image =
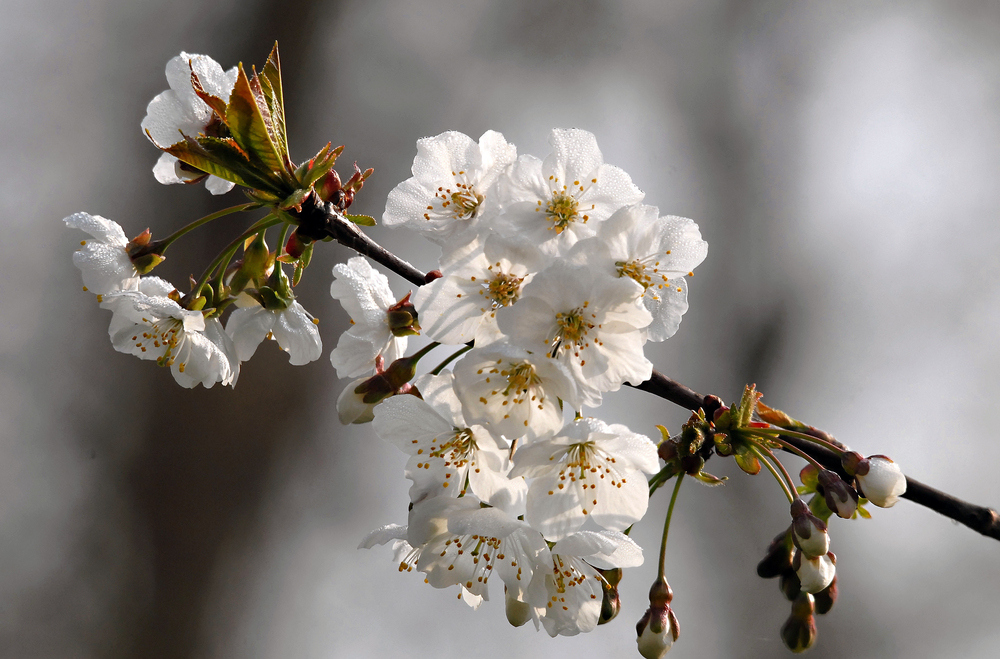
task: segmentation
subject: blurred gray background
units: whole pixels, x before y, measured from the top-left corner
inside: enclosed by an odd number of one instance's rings
[[[732,400],[746,382],[757,382],[767,402],[828,430],[863,453],[890,453],[912,476],[978,503],[1000,506],[997,401],[1000,397],[1000,185],[1000,4],[993,1],[500,1],[130,2],[123,0],[3,0],[0,4],[0,207],[7,232],[0,246],[3,323],[0,344],[0,651],[2,657],[282,657],[635,656],[634,624],[644,609],[666,497],[657,497],[633,537],[647,549],[647,565],[626,572],[618,621],[570,640],[507,625],[499,592],[477,612],[395,568],[389,549],[356,550],[367,530],[406,518],[405,458],[364,427],[342,428],[334,410],[341,383],[326,358],[297,369],[270,343],[244,368],[236,389],[181,390],[166,371],[113,351],[106,335],[108,317],[85,292],[69,256],[81,238],[59,219],[79,209],[116,219],[133,236],[148,226],[158,235],[240,198],[213,198],[201,187],[160,187],[149,172],[158,154],[138,130],[147,102],[165,87],[164,64],[181,50],[211,55],[223,65],[262,63],[274,39],[280,40],[293,159],[305,159],[327,141],[347,145],[340,172],[354,160],[377,171],[353,208],[380,217],[387,191],[408,176],[416,139],[451,129],[475,136],[498,129],[523,152],[544,156],[550,127],[581,127],[595,132],[608,162],[624,168],[663,212],[695,218],[712,248],[690,284],[690,310],[675,338],[649,349],[659,369],[700,391]],[[821,620],[815,657],[996,657],[999,644],[1000,545],[905,501],[869,521],[832,523],[841,598]],[[733,478],[721,489],[686,486],[681,493],[667,565],[683,633],[672,657],[787,657],[777,633],[789,610],[774,582],[758,580],[753,570],[770,538],[786,524],[785,500],[768,477],[748,478],[720,459],[708,469]],[[300,300],[319,317],[327,355],[348,320],[328,294],[331,266],[350,254],[324,244],[300,288]],[[657,422],[678,430],[685,413],[632,390],[611,396],[601,415],[651,435]],[[222,220],[198,239],[181,242],[158,272],[178,283],[200,268],[235,231],[237,221]],[[375,229],[371,235],[426,270],[437,254],[405,235]]]

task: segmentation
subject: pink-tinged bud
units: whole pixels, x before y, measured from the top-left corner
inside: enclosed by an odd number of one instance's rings
[[[679,636],[679,626],[676,618],[669,604],[672,599],[673,595],[668,583],[662,577],[652,584],[650,591],[650,606],[636,625],[638,650],[641,655],[647,659],[661,659],[665,656]]]
[[[867,473],[863,474],[858,470],[857,478],[862,494],[874,505],[885,508],[892,507],[906,491],[906,478],[897,464],[885,455],[872,455],[861,464],[867,463],[868,468]]]
[[[810,557],[798,550],[793,558],[793,567],[800,582],[801,590],[808,593],[817,593],[827,588],[835,577],[835,556],[831,553],[817,557]]]
[[[299,235],[297,231],[292,231],[284,247],[285,253],[294,258],[297,259],[301,256],[312,241],[308,239],[304,239]]]
[[[837,578],[836,575],[829,586],[825,589],[814,595],[816,612],[818,614],[827,614],[832,608],[836,601],[838,595]]]
[[[341,200],[342,183],[338,173],[331,169],[323,177],[314,187],[314,188],[324,202],[329,202],[338,207]]]
[[[853,517],[858,505],[858,493],[849,485],[842,480],[838,474],[829,470],[822,470],[818,476],[818,489],[823,495],[828,508],[843,519],[849,519]]]
[[[796,546],[809,557],[815,557],[824,556],[829,550],[830,541],[826,524],[821,520],[811,513],[807,505],[800,499],[796,499],[791,506],[793,537]]]
[[[813,597],[807,593],[802,593],[793,603],[791,615],[781,628],[780,635],[787,648],[795,653],[800,653],[810,648],[816,640],[817,632],[814,611]]]
[[[444,275],[440,270],[436,269],[430,271],[425,274],[424,279],[425,284],[433,281],[442,277]]]

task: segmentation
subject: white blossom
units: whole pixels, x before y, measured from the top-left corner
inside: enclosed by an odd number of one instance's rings
[[[545,629],[550,636],[564,635],[569,636],[592,631],[598,623],[602,603],[604,578],[596,569],[636,567],[642,563],[642,551],[628,536],[612,531],[593,532],[582,531],[558,541],[550,550],[551,564],[536,569],[529,588],[529,600],[533,603]]]
[[[265,338],[272,338],[277,341],[281,349],[288,353],[291,365],[303,365],[319,358],[322,353],[322,344],[315,318],[304,309],[298,301],[293,300],[287,308],[270,310],[257,303],[237,309],[230,315],[225,329],[235,345],[240,362],[250,360],[259,345]]]
[[[102,295],[119,290],[133,290],[138,286],[139,276],[126,250],[129,241],[120,225],[108,219],[83,212],[78,212],[63,219],[68,227],[81,230],[92,236],[93,240],[81,240],[81,248],[72,254],[74,263],[81,272],[85,289],[97,295]]]
[[[540,436],[553,434],[563,426],[563,412],[559,400],[576,410],[580,405],[580,396],[576,384],[568,370],[561,362],[543,355],[534,354],[503,341],[499,341],[482,348],[475,348],[464,356],[454,367],[455,386],[466,419],[470,422],[486,425],[494,432],[510,439],[524,437],[529,441]]]
[[[216,118],[213,111],[195,92],[192,85],[192,73],[196,74],[206,92],[228,102],[238,75],[236,66],[225,72],[220,65],[208,56],[182,53],[169,60],[166,67],[166,75],[170,88],[156,96],[148,105],[141,127],[152,142],[159,148],[169,147],[183,140],[183,136],[196,137],[206,131]],[[154,167],[154,177],[162,184],[183,183],[202,176],[185,170],[183,165],[172,155],[164,153]],[[235,184],[210,174],[206,180],[206,186],[212,194],[222,194],[232,189]]]
[[[353,257],[345,264],[338,264],[332,269],[335,277],[330,290],[333,298],[339,300],[350,316],[352,327],[340,337],[337,347],[331,352],[330,359],[340,378],[356,377],[374,372],[376,358],[381,355],[388,364],[405,354],[407,338],[394,336],[389,327],[387,313],[388,309],[396,303],[385,276],[372,268],[369,262],[363,257]]]
[[[462,133],[450,131],[433,137],[424,138],[417,141],[417,153],[411,169],[413,176],[399,184],[389,194],[383,219],[384,226],[401,226],[419,232],[429,239],[440,244],[449,239],[457,239],[460,233],[473,235],[489,204],[487,200],[491,187],[499,175],[516,157],[516,146],[509,144],[499,132],[486,131],[477,143]]]
[[[647,329],[649,341],[663,341],[675,333],[687,308],[687,284],[685,278],[706,258],[708,246],[701,236],[697,225],[690,219],[673,216],[660,217],[656,207],[637,204],[620,209],[598,227],[596,236],[577,243],[568,258],[598,268],[612,276],[632,278],[643,287],[642,302],[653,318]]]
[[[606,164],[593,134],[579,129],[554,129],[548,139],[554,151],[542,161],[533,156],[522,155],[498,181],[498,197],[503,213],[492,225],[499,232],[521,236],[539,245],[540,249],[549,256],[562,256],[580,239],[595,235],[597,225],[607,219],[619,208],[640,202],[644,195],[622,169]]]
[[[510,465],[506,450],[484,426],[466,423],[462,415],[460,403],[454,391],[452,374],[448,372],[438,376],[426,375],[416,379],[413,384],[421,392],[423,399],[410,395],[392,396],[375,407],[373,426],[377,434],[411,456],[406,465],[406,477],[414,482],[410,490],[411,501],[415,503],[429,497],[457,497],[469,490],[481,499],[506,511],[520,514],[523,510],[526,487],[522,479],[508,479]]]
[[[868,471],[864,474],[858,472],[857,479],[863,495],[876,506],[885,508],[892,507],[906,491],[906,478],[899,466],[886,456],[880,455],[874,455],[867,458],[862,464],[867,463]]]
[[[202,312],[187,310],[168,297],[147,295],[140,291],[117,291],[104,296],[104,305],[113,310],[115,314],[112,342],[117,351],[132,354],[144,360],[156,360],[159,366],[170,367],[174,379],[184,387],[192,388],[199,383],[208,388],[220,381],[223,385],[235,385],[240,368],[234,345],[217,318],[205,319]]]
[[[495,339],[498,333],[495,322],[496,311],[517,302],[522,288],[542,264],[541,255],[534,246],[523,241],[504,239],[496,235],[491,235],[484,240],[475,239],[445,253],[441,262],[441,277],[421,287],[414,296],[414,304],[419,314],[423,333],[437,341],[448,344],[460,344],[475,340],[478,346]]]
[[[585,266],[557,262],[535,276],[524,288],[518,304],[500,310],[496,318],[500,329],[514,344],[537,353],[556,357],[568,367],[580,388],[584,405],[595,407],[601,404],[602,392],[615,391],[626,381],[637,384],[650,378],[653,364],[644,356],[645,329],[653,319],[641,302],[642,287],[630,278],[613,278]]]
[[[539,440],[517,451],[511,477],[522,476],[530,480],[525,519],[549,540],[558,540],[580,529],[588,517],[603,528],[620,531],[642,518],[648,506],[648,487],[643,473],[652,474],[660,469],[656,448],[648,437],[630,431],[626,426],[618,424],[609,425],[595,418],[581,418],[568,424],[552,438]]]

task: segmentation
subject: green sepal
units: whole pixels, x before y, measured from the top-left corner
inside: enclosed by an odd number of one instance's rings
[[[704,484],[710,486],[718,486],[723,484],[728,478],[726,477],[717,477],[706,472],[701,471],[693,476]]]
[[[864,508],[864,504],[868,503],[868,500],[863,497],[859,497],[857,509],[851,519],[858,517],[865,519],[871,519],[872,517],[868,510]]]
[[[151,253],[131,259],[134,266],[138,275],[146,275],[158,265],[165,260],[165,257],[156,253]]]
[[[747,449],[742,451],[738,450],[734,456],[735,461],[742,471],[750,475],[757,475],[761,469],[761,464],[755,455]]]
[[[376,222],[374,218],[370,216],[361,214],[356,215],[352,214],[345,214],[346,218],[353,223],[360,226],[376,226]]]
[[[192,311],[199,311],[203,309],[206,305],[208,301],[205,295],[201,295],[188,305],[188,309]]]
[[[307,188],[301,188],[296,190],[282,201],[278,206],[279,210],[288,211],[294,209],[297,211],[301,211],[302,204],[305,198],[310,194],[311,190]]]

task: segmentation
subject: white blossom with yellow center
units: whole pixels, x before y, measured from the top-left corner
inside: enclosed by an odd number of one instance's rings
[[[690,219],[673,216],[660,217],[657,207],[637,204],[620,209],[599,227],[595,237],[578,242],[567,257],[571,261],[590,265],[612,276],[630,278],[643,286],[642,302],[653,318],[647,329],[649,341],[663,341],[675,333],[688,306],[686,277],[706,258],[708,246],[701,236],[697,225]]]
[[[396,395],[385,400],[374,409],[373,427],[378,435],[411,456],[406,465],[405,474],[413,483],[410,489],[410,500],[415,503],[429,497],[458,497],[470,491],[484,501],[514,514],[522,514],[527,487],[522,479],[508,479],[507,474],[511,468],[506,449],[486,427],[467,423],[462,414],[461,405],[455,393],[451,371],[440,375],[427,375],[417,378],[413,383],[424,399],[411,395]]]
[[[520,438],[530,441],[537,437],[553,434],[563,426],[563,411],[559,400],[572,409],[580,408],[580,395],[572,375],[562,363],[543,354],[538,355],[516,347],[504,340],[468,352],[454,367],[456,390],[462,404],[465,418],[471,422],[483,424],[509,440]]]
[[[493,235],[483,241],[478,238],[444,253],[441,263],[441,277],[421,287],[414,296],[414,304],[419,314],[423,334],[442,343],[457,345],[475,340],[477,346],[495,340],[498,334],[495,321],[496,310],[514,305],[519,298],[522,288],[542,265],[542,256],[534,246],[524,241],[506,239]]]
[[[499,180],[497,198],[503,214],[491,223],[495,230],[507,235],[517,235],[536,243],[547,256],[562,256],[580,239],[595,235],[598,226],[619,208],[640,202],[645,194],[632,183],[627,173],[616,167],[605,164],[593,133],[578,129],[554,129],[548,139],[554,150],[544,161],[524,154]]]
[[[418,140],[417,153],[411,169],[413,176],[396,186],[388,196],[382,222],[386,226],[402,226],[420,233],[430,240],[440,244],[461,234],[474,235],[478,225],[491,207],[492,187],[500,173],[516,159],[516,147],[508,143],[499,132],[488,131],[476,142],[466,135],[452,130],[439,135]]]
[[[595,418],[581,418],[568,424],[552,438],[539,440],[520,449],[515,454],[511,477],[523,476],[530,481],[525,519],[549,540],[557,540],[575,532],[589,519],[605,529],[621,531],[642,518],[648,505],[648,489],[644,473],[652,474],[660,469],[656,447],[648,437],[633,432],[621,424],[609,425]]]
[[[643,561],[642,549],[626,535],[613,531],[581,531],[556,542],[550,549],[550,563],[537,567],[528,592],[528,600],[534,604],[536,612],[548,634],[553,637],[560,635],[569,636],[592,631],[597,625],[601,610],[604,578],[596,569],[626,568],[641,565]]]
[[[636,384],[650,378],[653,364],[644,356],[645,329],[653,319],[641,302],[642,287],[630,278],[614,278],[589,266],[557,261],[554,265],[536,275],[522,291],[518,304],[498,311],[497,318],[499,329],[516,345],[537,354],[547,354],[561,361],[568,368],[581,392],[583,406],[600,406],[603,392],[615,391],[626,381]]]
[[[111,339],[116,351],[132,354],[144,360],[155,360],[159,366],[169,367],[175,380],[184,387],[192,388],[199,383],[208,388],[220,381],[223,385],[235,385],[240,368],[234,345],[217,318],[205,319],[202,312],[186,310],[172,299],[164,296],[151,296],[139,291],[116,291],[103,296],[102,306],[114,310]]]

